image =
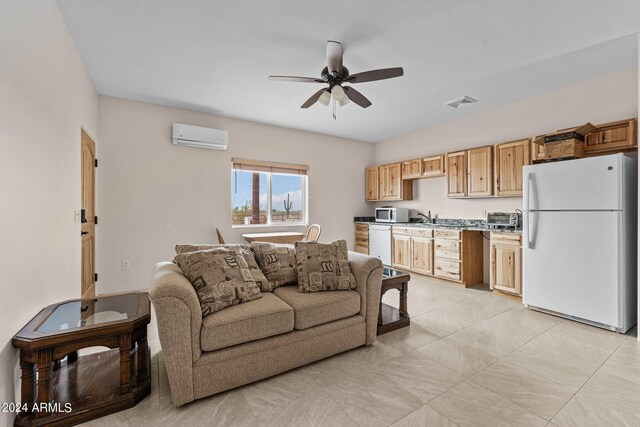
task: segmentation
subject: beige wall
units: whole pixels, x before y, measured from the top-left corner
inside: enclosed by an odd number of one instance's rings
[[[0,237],[0,269],[3,273],[0,309],[0,402],[15,402],[14,385],[18,383],[17,354],[11,346],[10,338],[46,304],[80,296],[80,224],[74,223],[74,210],[80,210],[80,130],[82,125],[92,136],[97,137],[97,95],[54,1],[42,0],[0,0],[0,143],[1,147],[0,164]],[[1,413],[0,425],[13,425],[13,414]]]
[[[309,165],[309,221],[323,225],[322,240],[346,239],[351,247],[353,240],[353,216],[367,214],[373,209],[364,202],[364,168],[373,161],[373,146],[367,143],[277,127],[190,111],[100,96],[99,106],[100,140],[98,199],[97,211],[100,219],[97,232],[98,285],[99,292],[146,288],[152,266],[159,261],[172,259],[174,244],[216,241],[214,231],[218,226],[227,242],[242,242],[241,234],[252,230],[231,228],[230,206],[231,194],[231,158],[235,157],[303,164]],[[170,142],[172,124],[176,122],[228,130],[230,147],[225,152],[173,146]],[[290,230],[305,231],[304,227],[269,228],[260,231]],[[122,259],[130,259],[130,270],[121,270]]]
[[[599,123],[638,116],[638,70],[634,68],[620,71],[525,99],[393,138],[375,145],[375,165],[404,160],[529,137],[586,122]],[[408,207],[412,216],[416,211],[429,212],[442,218],[484,218],[487,211],[512,211],[522,208],[522,197],[508,198],[452,199],[446,198],[446,183],[444,177],[414,181],[414,200],[391,203],[396,206]],[[485,283],[489,280],[489,261],[488,242],[485,241],[484,259],[485,263]]]

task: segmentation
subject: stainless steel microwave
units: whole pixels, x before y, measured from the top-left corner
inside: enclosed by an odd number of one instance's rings
[[[375,221],[378,222],[401,223],[405,222],[409,222],[408,208],[406,208],[381,207],[383,208],[375,208]]]

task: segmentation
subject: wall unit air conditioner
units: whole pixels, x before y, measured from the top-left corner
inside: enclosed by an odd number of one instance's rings
[[[172,126],[172,144],[174,145],[219,150],[226,150],[228,146],[228,132],[223,130],[214,129],[189,125],[174,123]]]

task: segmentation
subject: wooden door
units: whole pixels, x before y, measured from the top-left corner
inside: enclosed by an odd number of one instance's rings
[[[412,179],[419,178],[422,176],[422,159],[417,159],[413,160],[402,162],[402,180],[408,179]]]
[[[90,298],[95,296],[95,190],[95,143],[84,130],[81,130],[81,220],[82,273],[81,274],[81,296],[84,298]]]
[[[493,194],[493,157],[492,146],[487,146],[468,150],[468,196],[489,196]]]
[[[375,201],[379,199],[379,178],[378,167],[370,167],[366,169],[365,179],[366,191],[366,201]]]
[[[392,237],[392,260],[393,266],[401,269],[408,270],[411,268],[410,239],[412,239],[408,236],[402,235],[398,235],[394,234]]]
[[[491,265],[490,276],[491,288],[506,292],[513,293],[519,295],[521,294],[521,249],[519,245],[496,243],[491,243]]]
[[[521,196],[523,191],[523,166],[530,164],[531,160],[530,150],[531,146],[529,139],[525,139],[496,145],[494,161],[495,165],[495,196]]]
[[[447,197],[465,197],[467,194],[467,151],[459,151],[461,152],[449,153],[446,155],[447,159],[446,164],[447,190]]]
[[[422,172],[422,177],[443,176],[445,173],[445,162],[444,155],[440,155],[421,159],[423,160]]]
[[[411,271],[414,271],[418,273],[429,275],[433,275],[433,239],[420,237],[411,237],[411,251],[412,255],[411,262]]]

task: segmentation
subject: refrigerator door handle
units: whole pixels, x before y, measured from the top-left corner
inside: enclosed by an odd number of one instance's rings
[[[526,235],[525,234],[527,248],[531,249],[533,245],[530,237],[531,235],[530,229],[531,227],[530,216],[530,212],[531,184],[534,173],[527,173],[527,180],[526,197],[524,202],[525,212],[525,219],[526,227],[525,231]]]

